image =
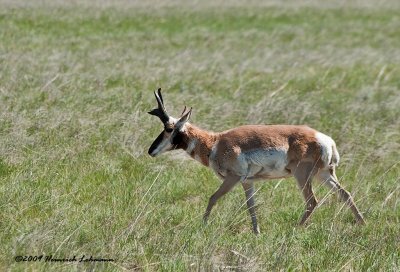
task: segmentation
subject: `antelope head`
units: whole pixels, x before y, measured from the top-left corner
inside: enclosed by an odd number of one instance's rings
[[[179,119],[169,116],[165,108],[161,91],[160,87],[154,94],[158,104],[158,108],[156,108],[147,113],[156,116],[160,119],[164,126],[164,130],[160,134],[154,141],[148,150],[148,154],[154,157],[168,151],[172,150],[177,149],[182,141],[182,135],[184,131],[184,124],[189,120],[192,110],[192,108],[186,112],[186,105]]]

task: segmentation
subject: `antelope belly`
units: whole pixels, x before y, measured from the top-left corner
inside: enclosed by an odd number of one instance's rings
[[[283,149],[259,149],[257,150],[248,151],[243,154],[248,164],[248,178],[278,178],[283,177],[288,175],[288,171],[286,170],[287,160],[287,150]]]

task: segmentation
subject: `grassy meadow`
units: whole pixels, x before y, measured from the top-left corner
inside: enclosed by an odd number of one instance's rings
[[[188,271],[400,271],[400,4],[396,1],[330,1],[270,1],[199,1],[190,3],[176,0],[141,2],[123,0],[115,1],[0,1],[0,271]],[[171,115],[178,116],[185,105],[193,108],[191,122],[205,129],[219,131],[243,124],[305,124],[334,137],[342,158],[337,174],[342,184],[351,192],[367,223],[364,227],[355,225],[351,212],[327,188],[314,181],[314,189],[321,203],[307,227],[296,226],[304,210],[303,198],[293,178],[256,183],[257,210],[261,234],[253,236],[242,189],[239,185],[216,204],[206,227],[201,220],[209,198],[221,183],[210,170],[191,160],[179,150],[154,158],[147,155],[147,149],[162,129],[162,123],[146,112],[156,106],[152,90],[163,88],[166,107]],[[16,262],[14,258],[20,256],[51,256],[55,258],[90,257],[113,258],[114,262]]]

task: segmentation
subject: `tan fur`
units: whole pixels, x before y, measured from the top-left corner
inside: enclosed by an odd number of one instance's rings
[[[315,137],[316,131],[306,126],[276,125],[245,125],[223,132],[219,134],[219,142],[217,148],[218,152],[216,158],[218,164],[224,167],[229,168],[236,159],[239,153],[233,147],[240,147],[240,151],[243,152],[258,148],[264,149],[273,148],[283,148],[288,150],[288,163],[297,163],[302,160],[308,160],[318,162],[320,152],[320,148]]]
[[[218,141],[216,157],[216,163],[222,167],[231,169],[240,152],[245,152],[257,148],[261,148],[265,149],[272,148],[283,148],[288,150],[288,164],[296,164],[302,160],[312,161],[316,163],[319,168],[323,163],[319,161],[321,152],[320,147],[315,136],[316,131],[306,126],[278,125],[250,125],[242,126],[219,133],[210,132],[200,129],[195,126],[188,123],[185,128],[185,135],[186,147],[190,139],[196,139],[197,143],[190,155],[193,159],[197,154],[201,159],[202,164],[209,167],[209,155],[214,144]]]
[[[186,147],[191,139],[196,139],[197,141],[195,147],[192,151],[190,155],[194,159],[196,155],[200,158],[201,163],[206,166],[209,166],[209,156],[213,145],[218,138],[218,134],[213,133],[202,130],[192,125],[187,123],[185,126],[184,139]]]

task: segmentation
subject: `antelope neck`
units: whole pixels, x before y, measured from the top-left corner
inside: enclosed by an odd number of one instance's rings
[[[203,130],[188,123],[186,123],[184,128],[182,140],[183,144],[182,148],[193,158],[197,160],[203,164],[203,165],[208,166],[209,164],[209,157],[212,149],[219,136],[216,133]]]

